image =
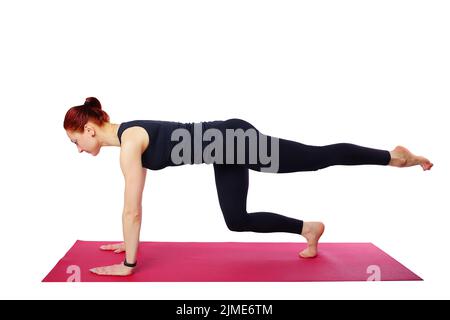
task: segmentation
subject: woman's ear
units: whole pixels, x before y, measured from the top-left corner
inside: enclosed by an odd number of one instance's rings
[[[85,130],[86,128],[89,135],[90,133],[92,138],[93,137],[95,136],[95,129],[92,127],[86,124],[85,126]]]

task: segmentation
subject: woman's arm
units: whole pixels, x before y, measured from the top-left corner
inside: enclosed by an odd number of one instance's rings
[[[134,130],[134,128],[130,128],[123,132],[120,156],[120,164],[125,180],[124,205],[122,219],[123,225],[124,247],[126,254],[126,262],[131,263],[136,262],[139,242],[139,238],[142,216],[142,195],[145,183],[146,173],[146,169],[142,167],[141,159],[142,153],[145,148],[145,137],[141,132]],[[89,271],[101,275],[116,275],[123,276],[130,275],[134,269],[124,265],[122,261],[122,263],[114,265],[94,268]],[[102,246],[103,250],[122,248],[120,244],[112,246]]]
[[[146,169],[142,167],[141,158],[142,153],[141,146],[137,143],[130,141],[131,142],[122,144],[120,158],[120,164],[125,180],[124,205],[122,218],[123,226],[123,232],[127,262],[132,263],[136,262],[136,257],[138,248],[140,231],[142,216],[142,195],[145,184],[146,173]]]

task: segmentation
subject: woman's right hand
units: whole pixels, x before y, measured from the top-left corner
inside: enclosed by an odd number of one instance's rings
[[[123,241],[122,243],[110,244],[100,246],[100,249],[103,250],[109,251],[113,251],[116,253],[120,253],[124,251],[125,251],[125,245]]]

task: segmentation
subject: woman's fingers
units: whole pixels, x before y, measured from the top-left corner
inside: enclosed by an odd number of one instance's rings
[[[103,250],[112,250],[123,249],[121,248],[125,245],[122,243],[119,243],[115,244],[109,244],[100,246],[100,249]]]
[[[100,246],[100,249],[105,250],[113,250],[113,245],[111,244],[107,244],[109,245],[104,245]]]
[[[112,265],[108,266],[98,267],[90,269],[91,272],[100,275],[111,275],[124,276],[131,275],[133,271],[132,270],[132,269],[127,267],[122,264],[115,264],[117,265]]]

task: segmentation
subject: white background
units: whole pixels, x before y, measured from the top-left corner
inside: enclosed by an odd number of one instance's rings
[[[444,114],[449,105],[450,65],[450,4],[444,1],[192,1],[39,1],[0,2],[1,188],[1,236],[0,298],[91,298],[210,299],[449,298],[449,212],[447,185],[449,180],[448,119]],[[76,240],[118,241],[122,238],[121,221],[124,182],[118,162],[119,148],[103,148],[97,157],[78,152],[62,128],[64,114],[72,106],[82,104],[87,96],[98,97],[114,124],[139,118],[188,122],[207,121],[239,117],[251,122],[265,134],[317,145],[346,142],[390,150],[399,144],[429,158],[436,166],[426,172],[417,167],[403,169],[379,166],[331,167],[320,171],[285,174],[250,172],[248,211],[271,211],[306,220],[323,220],[327,226],[322,242],[372,242],[425,279],[421,282],[335,283],[68,283],[53,284],[40,282]],[[304,241],[299,235],[277,233],[267,234],[230,232],[226,227],[218,204],[212,165],[201,164],[148,172],[143,202],[144,214],[141,241]]]

